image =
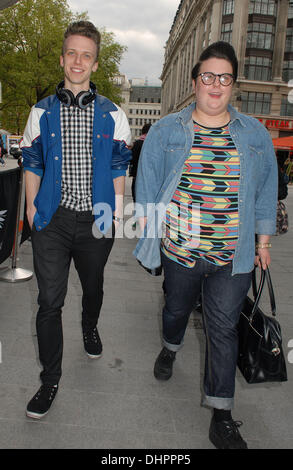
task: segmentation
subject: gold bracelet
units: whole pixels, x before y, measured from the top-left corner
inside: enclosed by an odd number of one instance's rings
[[[271,246],[271,243],[256,243],[256,245],[255,245],[257,249],[260,248],[260,249],[265,248],[271,248],[272,244]]]

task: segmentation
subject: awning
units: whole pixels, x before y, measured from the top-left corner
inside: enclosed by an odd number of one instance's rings
[[[284,137],[276,138],[272,139],[273,144],[275,149],[288,150],[293,150],[293,136],[287,136],[289,137]]]

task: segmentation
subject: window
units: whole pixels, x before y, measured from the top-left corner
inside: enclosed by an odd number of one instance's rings
[[[249,9],[249,14],[254,14],[252,13],[266,15],[276,16],[277,10],[277,4],[275,0],[251,0],[250,2]]]
[[[288,82],[293,79],[293,59],[291,60],[284,61],[283,66],[283,77],[282,77],[285,82]]]
[[[282,96],[281,109],[281,116],[293,116],[293,104],[288,101],[288,96],[286,95],[284,96]]]
[[[207,19],[206,17],[203,21],[204,27],[204,34],[207,30]]]
[[[245,60],[245,78],[251,80],[266,81],[270,81],[272,77],[272,60],[266,57],[249,56]]]
[[[252,48],[269,50],[273,50],[274,46],[275,26],[271,24],[259,23],[249,23],[248,26],[247,44],[247,48]]]
[[[271,100],[271,94],[266,93],[248,92],[241,92],[241,99],[242,105],[241,109],[243,113],[262,115],[270,114]]]
[[[289,1],[289,6],[288,15],[288,19],[292,19],[293,17],[293,1]]]
[[[293,26],[288,26],[287,30],[286,39],[285,52],[293,52]]]
[[[234,13],[234,0],[224,0],[223,5],[223,15],[235,14]]]
[[[224,41],[231,43],[232,38],[233,24],[233,23],[229,22],[231,23],[224,23],[222,24],[221,35],[221,40]]]

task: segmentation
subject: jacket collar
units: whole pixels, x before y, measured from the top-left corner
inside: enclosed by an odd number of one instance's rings
[[[192,118],[192,114],[196,106],[196,102],[194,102],[179,112],[178,119],[182,120],[183,124],[188,124],[188,123]],[[228,110],[230,114],[231,119],[231,123],[232,123],[237,120],[238,120],[243,127],[246,127],[245,121],[243,118],[243,114],[239,113],[236,109],[229,104],[228,106]]]
[[[104,112],[109,112],[118,111],[118,109],[116,105],[111,101],[107,98],[101,95],[99,95],[97,94],[95,102],[98,107],[100,107],[101,111]]]
[[[236,109],[229,104],[228,107],[228,111],[230,112],[231,122],[232,123],[237,120],[238,120],[240,124],[244,127],[246,127],[245,119],[243,114],[238,112]]]

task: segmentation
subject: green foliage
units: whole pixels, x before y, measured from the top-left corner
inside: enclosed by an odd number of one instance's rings
[[[70,22],[82,19],[89,19],[87,13],[72,14],[66,0],[23,0],[15,5],[0,12],[0,78],[3,96],[0,106],[1,114],[1,127],[7,129],[13,133],[22,134],[31,106],[43,98],[53,93],[57,83],[63,79],[63,70],[59,64],[64,32]],[[119,104],[120,98],[111,80],[118,72],[118,68],[124,48],[114,41],[113,34],[102,30],[102,40],[98,71],[92,76],[92,80],[96,82],[99,92]]]
[[[115,41],[113,33],[100,28],[101,38],[101,48],[99,58],[99,66],[97,72],[93,73],[92,79],[97,85],[99,94],[104,95],[119,105],[121,102],[121,98],[119,88],[113,84],[113,79],[119,72],[119,65],[123,54],[126,50],[126,47],[121,45]]]

